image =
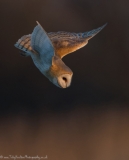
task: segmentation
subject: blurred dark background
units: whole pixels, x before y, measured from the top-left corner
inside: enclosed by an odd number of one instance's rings
[[[47,155],[49,160],[87,160],[129,160],[129,109],[128,105],[129,91],[129,29],[129,1],[125,0],[110,0],[106,1],[100,0],[58,0],[54,1],[50,0],[0,0],[0,76],[1,74],[0,83],[0,154],[5,156],[12,155],[28,155],[32,156],[36,155],[43,156]],[[89,45],[67,56],[62,60],[72,69],[74,73],[71,87],[67,89],[61,89],[56,87],[43,76],[34,65],[31,59],[20,56],[19,51],[14,47],[14,43],[23,35],[32,33],[33,29],[36,25],[37,19],[47,32],[65,31],[74,32],[83,32],[91,30],[101,26],[107,22],[108,24],[99,34],[89,41]]]

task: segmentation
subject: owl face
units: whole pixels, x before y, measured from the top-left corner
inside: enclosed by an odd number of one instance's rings
[[[72,78],[72,74],[64,74],[60,76],[57,78],[58,83],[60,87],[65,88],[69,87],[71,84]]]
[[[63,74],[57,77],[51,77],[51,75],[48,79],[55,85],[60,88],[68,88],[71,84],[72,79],[72,75],[70,74]]]
[[[66,88],[70,86],[72,79],[72,77],[73,73],[69,67],[65,65],[65,64],[59,57],[55,56],[52,59],[52,65],[46,75],[46,76],[52,83],[61,88]]]

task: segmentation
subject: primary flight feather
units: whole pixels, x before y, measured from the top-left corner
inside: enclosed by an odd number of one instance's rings
[[[32,59],[37,68],[41,71],[41,73],[45,75],[52,83],[61,88],[66,88],[70,86],[72,78],[73,73],[69,67],[65,65],[65,64],[62,60],[62,58],[66,55],[75,51],[81,48],[87,44],[89,39],[93,37],[103,29],[106,25],[106,24],[101,27],[98,28],[88,32],[80,33],[73,33],[61,31],[59,32],[54,32],[46,33],[42,26],[37,22],[38,25],[33,30],[32,34],[26,35],[22,37],[16,42],[15,47],[21,50],[21,55],[26,56],[31,56]]]

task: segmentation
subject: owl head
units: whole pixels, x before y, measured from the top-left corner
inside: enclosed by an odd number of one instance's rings
[[[55,56],[52,59],[52,64],[50,68],[46,73],[47,77],[52,83],[61,88],[66,88],[70,86],[71,84],[73,73],[71,69],[67,66],[65,64],[59,57]]]

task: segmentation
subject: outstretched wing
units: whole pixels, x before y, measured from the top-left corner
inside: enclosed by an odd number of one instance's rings
[[[61,31],[59,32],[52,32],[48,33],[48,35],[52,42],[55,49],[55,53],[61,58],[62,58],[66,55],[75,51],[85,46],[88,42],[88,40],[92,38],[93,37],[103,29],[106,25],[107,24],[103,25],[103,26],[88,32],[80,33],[73,33]]]
[[[46,64],[51,65],[52,63],[52,58],[55,54],[54,55],[54,51],[55,53],[54,48],[51,41],[45,31],[39,23],[37,22],[38,24],[34,29],[31,35],[31,44],[30,44],[33,50],[36,51],[39,55],[41,60],[42,58],[43,60]]]
[[[35,28],[32,34],[30,35],[23,36],[15,45],[15,47],[16,47],[24,52],[29,53],[30,51],[33,52],[33,50],[37,51],[40,55],[40,56],[48,61],[51,61],[53,54],[54,56],[54,51],[55,49],[55,53],[58,57],[62,58],[66,55],[75,51],[85,46],[88,42],[88,40],[95,36],[98,33],[106,26],[106,24],[101,27],[98,28],[90,31],[89,32],[79,33],[75,33],[65,32],[63,31],[46,33],[43,29],[39,23],[38,24]]]

